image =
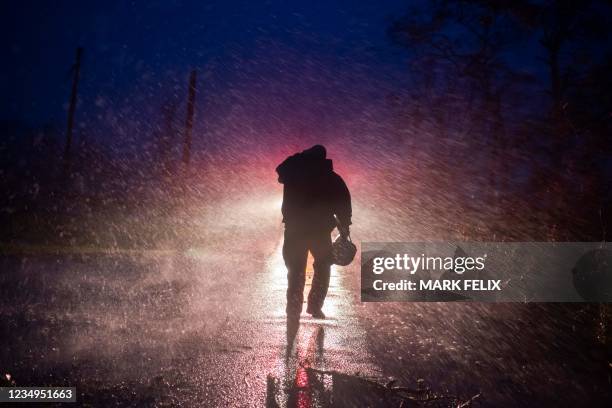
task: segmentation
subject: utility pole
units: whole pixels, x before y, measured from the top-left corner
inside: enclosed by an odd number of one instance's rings
[[[76,58],[75,63],[72,68],[73,72],[73,79],[67,122],[66,137],[66,141],[63,160],[64,160],[64,166],[66,171],[69,169],[73,129],[75,109],[76,109],[78,85],[80,74],[81,59],[83,51],[83,47],[78,47],[76,50]]]
[[[195,99],[196,93],[196,70],[192,70],[190,76],[189,85],[189,89],[185,130],[183,149],[183,163],[186,168],[189,164],[191,153],[192,136],[192,132],[194,112]]]

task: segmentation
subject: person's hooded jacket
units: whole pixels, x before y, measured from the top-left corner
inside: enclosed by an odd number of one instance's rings
[[[334,215],[336,216],[340,225],[347,227],[351,224],[352,213],[350,192],[342,178],[334,172],[332,160],[326,158],[326,151],[323,146],[317,145],[302,152],[290,156],[277,167],[278,181],[284,185],[284,193],[282,207],[283,221],[288,228],[298,228],[310,230],[319,229],[327,229],[331,231],[337,224]]]

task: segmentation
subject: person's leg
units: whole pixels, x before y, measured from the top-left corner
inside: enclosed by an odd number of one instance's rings
[[[305,236],[299,231],[285,229],[283,248],[283,258],[288,271],[287,278],[288,276],[287,302],[286,311],[288,316],[293,317],[297,316],[301,313],[303,302],[303,294],[305,282],[305,272],[307,260],[308,250],[307,242]]]
[[[309,248],[314,258],[314,274],[311,289],[308,296],[308,311],[313,312],[320,312],[324,302],[328,290],[330,277],[330,270],[332,262],[332,245],[330,231],[324,230],[318,232],[311,237],[309,244]]]

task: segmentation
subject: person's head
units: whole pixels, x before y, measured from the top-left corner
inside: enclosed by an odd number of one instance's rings
[[[315,145],[310,148],[303,151],[303,155],[316,159],[325,159],[326,157],[326,149],[324,146],[320,145]]]

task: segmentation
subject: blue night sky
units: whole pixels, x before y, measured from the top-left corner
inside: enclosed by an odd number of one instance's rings
[[[5,57],[0,76],[1,93],[0,120],[17,121],[33,128],[51,124],[60,135],[65,127],[71,80],[71,69],[77,45],[84,48],[75,125],[75,137],[91,138],[116,147],[131,149],[155,137],[163,126],[162,106],[170,102],[177,106],[175,122],[178,129],[183,127],[189,71],[196,68],[198,77],[194,130],[194,148],[222,148],[225,141],[266,145],[271,138],[293,145],[289,138],[297,139],[296,149],[305,143],[352,139],[360,143],[393,133],[397,113],[389,103],[390,97],[410,89],[409,51],[393,43],[388,33],[391,23],[405,14],[411,3],[399,0],[382,2],[373,0],[337,1],[306,2],[270,1],[265,2],[239,1],[228,2],[166,1],[23,2],[3,5],[1,26]],[[533,42],[521,45],[520,58],[512,62],[517,68],[533,71],[538,52]]]
[[[359,86],[354,80],[372,83],[363,92],[367,94],[376,88],[384,89],[401,75],[405,57],[400,49],[389,41],[386,31],[391,19],[399,16],[406,10],[404,1],[358,1],[288,2],[284,1],[252,2],[151,1],[37,2],[24,1],[14,5],[3,4],[2,19],[5,61],[0,79],[3,98],[0,112],[3,119],[19,119],[34,124],[63,121],[70,88],[70,70],[77,44],[85,47],[80,97],[80,119],[96,117],[94,106],[100,108],[112,103],[116,108],[143,99],[155,100],[167,92],[183,94],[189,70],[193,67],[199,70],[201,95],[220,96],[238,84],[262,82],[271,87],[273,77],[282,82],[283,73],[300,72],[309,76],[310,80],[328,83],[321,91],[336,94],[344,81]],[[330,77],[340,81],[335,87],[329,84]]]

